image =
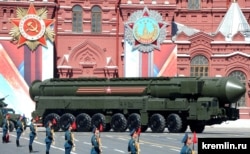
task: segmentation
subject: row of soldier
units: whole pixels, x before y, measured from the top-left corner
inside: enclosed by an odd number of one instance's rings
[[[68,124],[66,127],[65,136],[65,142],[64,146],[65,150],[65,154],[69,154],[72,152],[70,151],[75,151],[74,135],[72,131],[72,124]],[[93,135],[91,138],[91,143],[92,145],[90,153],[93,154],[98,154],[102,153],[102,147],[100,134],[100,130],[96,127],[94,127],[93,131]],[[54,132],[52,126],[53,125],[51,121],[49,121],[46,126],[46,135],[45,139],[46,147],[46,154],[49,154],[51,144],[55,143],[55,139]],[[131,138],[128,144],[128,152],[132,154],[139,154],[139,145],[136,140],[137,136],[137,132],[133,129],[130,134]],[[35,119],[32,119],[31,122],[30,126],[29,143],[29,152],[32,153],[33,151],[33,145],[32,147],[33,142],[37,136],[37,128],[35,124]],[[9,141],[9,115],[7,114],[3,122],[3,133],[2,142],[4,143],[8,143]],[[16,131],[17,135],[16,140],[16,146],[20,148],[19,138],[20,140],[21,135],[24,131],[24,126],[22,122],[22,116],[20,116],[17,122],[16,127]]]
[[[8,114],[4,115],[4,117],[2,126],[3,134],[2,139],[2,143],[8,143],[9,141],[9,133],[10,123],[9,118],[10,120],[10,116],[11,115]],[[22,133],[24,132],[24,125],[22,121],[23,117],[24,116],[20,116],[18,119],[15,128],[16,126],[16,131],[17,135],[16,140],[16,146],[19,147],[20,145],[19,141]]]
[[[94,126],[92,133],[93,131],[93,134],[91,138],[91,142],[92,148],[91,146],[90,154],[101,154],[102,152],[102,145],[99,128],[95,127]],[[72,124],[68,124],[66,127],[67,130],[65,132],[65,142],[64,146],[65,150],[65,154],[69,154],[72,152],[70,151],[75,151],[76,145],[75,147],[74,139],[74,135],[71,131],[73,127]],[[137,141],[138,133],[135,129],[133,130],[132,130],[130,134],[131,138],[129,141],[128,146],[128,152],[132,154],[139,154],[140,148],[139,149],[139,144]],[[46,145],[46,154],[49,154],[50,147],[52,142],[54,142],[54,132],[52,128],[52,122],[50,121],[47,126],[46,129],[46,137],[45,141]]]
[[[65,136],[65,142],[64,146],[65,150],[65,154],[69,154],[72,152],[70,151],[75,151],[74,135],[72,131],[72,124],[68,124],[66,127]],[[128,143],[128,152],[131,154],[139,154],[140,152],[139,141],[138,134],[140,134],[140,130],[136,129],[138,130],[133,129],[130,133],[131,138]],[[91,138],[91,143],[92,145],[90,153],[93,154],[98,154],[102,153],[102,147],[100,134],[100,130],[96,127],[94,127],[93,131],[93,135]],[[46,147],[46,154],[49,154],[51,144],[55,143],[55,139],[54,132],[52,126],[53,125],[51,121],[49,121],[46,126],[46,135],[45,139]],[[37,128],[35,124],[34,125],[35,121],[33,118],[31,121],[30,127],[29,142],[29,152],[32,153],[33,149],[32,145],[34,140],[37,136]],[[190,146],[192,142],[191,137],[189,137],[186,133],[182,140],[183,146],[180,152],[182,154],[192,154],[193,152],[191,148],[188,146]],[[2,142],[4,143],[8,143],[9,141],[9,115],[7,114],[3,122],[3,133]],[[17,122],[16,127],[16,131],[17,135],[16,140],[16,146],[20,148],[20,145],[19,140],[21,135],[24,131],[24,126],[22,122],[22,116],[20,116]]]

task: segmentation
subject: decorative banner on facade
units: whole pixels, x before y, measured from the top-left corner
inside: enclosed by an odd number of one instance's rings
[[[54,40],[54,35],[55,35],[54,31],[53,31],[50,26],[56,21],[53,19],[47,19],[47,12],[46,8],[42,8],[36,11],[36,10],[31,2],[28,10],[26,9],[20,8],[18,7],[16,11],[17,13],[17,18],[14,18],[10,19],[12,23],[14,26],[10,31],[9,33],[14,41],[18,41],[18,47],[19,47],[25,44],[28,46],[31,51],[34,51],[40,44],[46,47],[47,47],[46,40],[47,39],[49,39],[52,43]]]
[[[133,13],[129,18],[127,23],[125,23],[125,39],[128,43],[132,45],[132,50],[137,50],[143,52],[150,52],[154,50],[155,49],[160,50],[160,45],[166,38],[166,29],[167,23],[162,20],[162,16],[156,11],[150,10],[146,7],[145,6],[144,10],[140,10]]]

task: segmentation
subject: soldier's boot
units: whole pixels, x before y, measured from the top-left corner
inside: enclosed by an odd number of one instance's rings
[[[16,140],[16,146],[19,147],[20,146],[19,141],[20,140]]]
[[[33,152],[32,145],[29,145],[29,151],[30,153]]]

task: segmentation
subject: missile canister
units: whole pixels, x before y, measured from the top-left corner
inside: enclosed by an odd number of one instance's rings
[[[233,103],[239,99],[245,92],[245,86],[238,80],[234,78],[213,78],[203,77],[199,78],[191,77],[178,77],[170,78],[160,77],[158,78],[116,78],[112,79],[100,78],[88,78],[66,79],[49,79],[42,82],[40,81],[34,81],[30,88],[30,95],[33,100],[35,96],[79,96],[83,95],[87,96],[94,95],[105,95],[109,96],[113,95],[124,96],[151,95],[152,97],[167,98],[186,98],[203,96],[210,97],[217,97],[221,102],[228,103]]]

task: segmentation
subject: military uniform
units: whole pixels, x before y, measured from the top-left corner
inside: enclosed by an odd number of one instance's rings
[[[190,142],[187,140],[192,138],[188,137],[188,135],[186,132],[182,140],[182,144],[183,142],[184,144],[180,152],[180,154],[192,154],[192,150],[189,146]]]
[[[8,138],[9,126],[9,121],[7,117],[9,115],[6,115],[4,120],[3,121],[3,128],[2,126],[3,132],[2,141],[3,143],[7,143],[8,141],[7,136]]]
[[[74,145],[74,143],[71,132],[71,129],[68,128],[72,127],[69,125],[67,126],[68,130],[65,132],[65,145],[64,143],[65,150],[65,154],[70,154],[71,151]]]
[[[132,154],[136,154],[137,152],[137,150],[135,146],[136,141],[132,138],[129,140],[128,147],[128,152],[130,152]]]
[[[97,137],[95,135],[94,133],[91,139],[92,146],[91,150],[91,154],[100,154],[101,152],[99,147],[100,147],[98,140],[97,142]]]
[[[181,150],[180,153],[181,154],[192,154],[192,150],[189,146],[185,145],[184,145]]]
[[[136,132],[136,131],[134,128],[130,133],[131,139],[129,140],[128,147],[128,152],[131,154],[136,154],[140,151],[139,150],[138,148],[140,147],[135,146],[139,144],[136,140],[136,139],[137,138],[133,137]]]
[[[19,141],[21,135],[24,130],[22,121],[21,120],[23,119],[19,118],[18,122],[17,120],[16,129],[17,136],[16,141],[16,146],[19,147],[20,146]]]
[[[49,154],[50,147],[54,139],[53,138],[53,130],[52,130],[50,125],[48,124],[47,123],[46,132],[46,136],[45,140],[46,146],[46,154]]]
[[[30,136],[29,145],[29,151],[32,152],[33,152],[33,148],[32,145],[35,138],[37,136],[36,131],[36,127],[33,122],[33,119],[30,125],[30,131],[29,138]]]

